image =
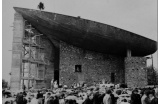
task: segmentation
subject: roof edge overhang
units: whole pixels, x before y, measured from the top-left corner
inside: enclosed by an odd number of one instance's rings
[[[23,16],[23,18],[27,20],[38,30],[52,39],[57,39],[65,42],[72,45],[85,49],[102,53],[115,54],[113,55],[125,56],[128,49],[132,51],[133,56],[146,56],[152,54],[157,51],[157,42],[155,41],[139,35],[119,28],[109,25],[77,17],[69,16],[61,14],[42,11],[38,10],[28,9],[24,8],[14,7],[15,11],[19,13]]]

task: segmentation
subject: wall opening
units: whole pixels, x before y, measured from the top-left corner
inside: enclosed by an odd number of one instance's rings
[[[115,73],[111,73],[111,82],[114,83],[115,81]]]
[[[58,85],[59,83],[59,67],[60,55],[60,51],[59,47],[55,47],[55,53],[54,58],[55,56],[54,63],[54,80],[57,81]]]
[[[83,65],[75,65],[75,72],[82,72],[82,68],[81,70],[82,66]]]

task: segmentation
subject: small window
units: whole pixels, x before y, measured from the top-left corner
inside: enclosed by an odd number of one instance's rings
[[[75,65],[75,72],[82,72],[81,65]]]

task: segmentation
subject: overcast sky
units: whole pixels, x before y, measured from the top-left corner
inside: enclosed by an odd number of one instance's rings
[[[13,23],[14,15],[15,11],[14,11],[13,7],[21,7],[26,8],[37,9],[37,6],[40,1],[44,2],[45,7],[45,11],[55,12],[57,13],[64,14],[72,16],[81,16],[81,18],[83,18],[100,22],[118,27],[138,34],[154,40],[157,41],[157,0],[2,0],[2,53],[2,71],[3,73],[2,78],[6,79],[8,82],[10,79],[9,72],[11,72],[11,63],[12,55],[10,50],[12,49],[13,29]],[[154,57],[154,67],[158,68],[157,67],[157,52],[153,55]]]

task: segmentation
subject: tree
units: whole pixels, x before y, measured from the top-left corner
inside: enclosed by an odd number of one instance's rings
[[[148,67],[147,68],[147,75],[148,85],[158,85],[158,74],[154,67],[150,66]]]
[[[3,78],[2,81],[2,88],[7,88],[8,86],[8,82],[6,82]]]

